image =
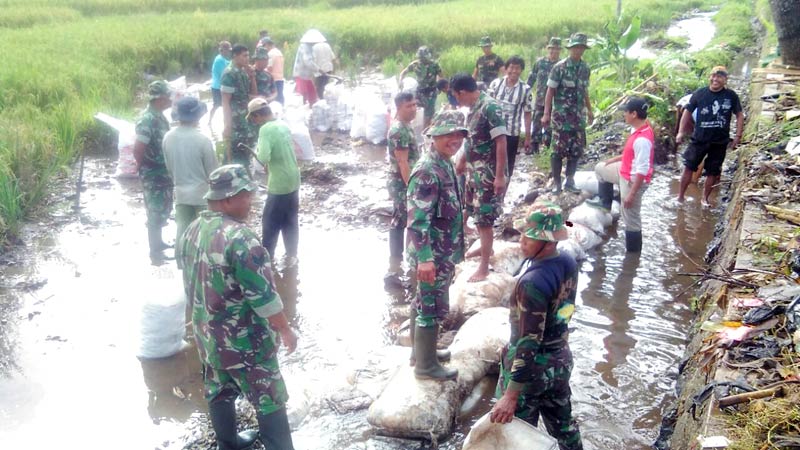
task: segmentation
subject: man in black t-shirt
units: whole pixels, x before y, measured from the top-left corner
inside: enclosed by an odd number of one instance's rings
[[[726,68],[722,66],[715,66],[711,72],[709,86],[697,90],[693,94],[681,117],[679,132],[676,137],[676,142],[680,144],[686,134],[692,132],[690,143],[683,155],[685,168],[681,178],[678,202],[684,202],[685,192],[694,173],[705,157],[704,171],[705,179],[702,203],[707,206],[712,189],[719,181],[727,147],[736,148],[740,143],[744,126],[744,116],[738,95],[732,90],[725,87],[728,75]],[[736,115],[736,135],[731,144],[730,137],[731,116]]]

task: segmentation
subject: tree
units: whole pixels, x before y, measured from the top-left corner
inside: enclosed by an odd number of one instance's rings
[[[774,20],[782,57],[785,64],[800,66],[800,0],[769,0]]]

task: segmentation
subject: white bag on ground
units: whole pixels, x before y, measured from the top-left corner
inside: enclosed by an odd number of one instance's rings
[[[365,134],[366,140],[376,145],[386,141],[388,129],[389,114],[386,106],[381,102],[375,102],[370,104],[367,114],[365,129]]]
[[[141,293],[139,298],[144,298],[144,303],[141,308],[140,323],[140,345],[136,356],[147,359],[168,357],[177,353],[183,349],[186,344],[183,339],[186,325],[186,300],[182,282],[177,279],[154,279],[147,283],[145,292]]]
[[[580,224],[589,228],[599,235],[604,235],[606,227],[609,227],[613,221],[611,214],[600,209],[589,205],[585,203],[583,203],[572,210],[569,215],[568,220],[576,224]]]
[[[298,160],[311,161],[315,158],[314,146],[310,136],[309,129],[301,122],[288,123],[292,138],[295,148],[295,152]]]
[[[118,161],[115,176],[119,178],[133,178],[138,176],[137,165],[133,153],[133,148],[135,141],[135,125],[131,122],[113,117],[105,113],[99,112],[94,117],[117,131],[118,135],[117,150],[118,148]]]
[[[567,254],[573,257],[576,261],[580,261],[586,259],[586,253],[576,241],[569,239],[563,241],[559,241],[557,245],[557,249],[562,253]]]
[[[274,117],[277,119],[282,119],[284,114],[284,109],[283,105],[279,102],[275,101],[269,102],[269,106],[272,112]]]
[[[333,118],[331,114],[331,108],[326,100],[319,100],[312,106],[311,121],[311,128],[319,132],[328,132],[333,126]]]
[[[366,137],[366,129],[367,111],[370,93],[363,88],[357,88],[352,98],[352,103],[353,107],[351,124],[350,129],[350,135],[351,139],[360,139]]]
[[[597,177],[595,171],[577,171],[574,176],[575,185],[578,189],[589,192],[593,195],[597,195],[599,191]]]
[[[490,413],[486,413],[471,428],[462,446],[462,450],[514,450],[523,449],[546,450],[558,450],[557,441],[537,428],[515,416],[509,424],[493,424],[490,420]]]
[[[415,93],[418,86],[418,81],[411,77],[405,77],[401,83],[401,91]]]
[[[571,227],[567,227],[570,240],[574,241],[581,248],[585,251],[588,251],[602,243],[602,238],[589,228],[581,224],[576,223]]]

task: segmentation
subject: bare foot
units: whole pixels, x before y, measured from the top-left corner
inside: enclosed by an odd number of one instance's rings
[[[677,202],[680,203],[684,203],[685,199],[683,196],[680,196],[677,198]]]
[[[701,206],[704,207],[710,207],[710,202],[708,198],[703,198],[701,201]]]
[[[480,256],[481,252],[481,248],[479,246],[478,248],[468,251],[465,255],[465,259],[473,258],[476,257]],[[492,249],[491,256],[495,255],[494,254],[494,251]]]
[[[483,281],[487,278],[489,274],[489,270],[487,269],[483,269],[483,270],[479,268],[467,281],[471,283]]]

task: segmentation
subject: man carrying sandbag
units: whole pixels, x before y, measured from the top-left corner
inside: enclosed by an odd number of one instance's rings
[[[625,122],[633,127],[633,131],[626,141],[622,155],[597,163],[595,170],[598,180],[599,203],[590,201],[586,204],[599,207],[606,211],[610,211],[613,199],[614,184],[619,184],[621,200],[621,213],[625,224],[626,252],[640,252],[642,247],[641,217],[640,212],[643,195],[651,181],[654,169],[654,133],[647,119],[649,105],[643,98],[631,97],[619,108],[623,111]]]
[[[258,188],[242,165],[234,164],[220,167],[212,172],[209,178],[209,189],[205,196],[209,210],[203,212],[187,229],[180,244],[184,268],[183,276],[185,292],[192,305],[192,323],[197,347],[203,367],[205,396],[209,403],[209,415],[220,450],[239,450],[250,448],[258,437],[267,449],[294,450],[285,406],[288,399],[287,390],[278,365],[277,351],[281,341],[290,354],[296,347],[297,339],[283,312],[283,304],[274,286],[269,253],[260,245],[257,235],[245,224],[250,211],[252,194]],[[260,433],[249,431],[236,433],[235,400],[240,394],[244,395],[256,410]]]
[[[442,367],[438,361],[449,359],[449,352],[440,352],[436,350],[438,322],[444,319],[449,309],[449,291],[456,265],[464,259],[463,218],[461,196],[451,159],[459,149],[469,131],[463,126],[464,120],[463,115],[457,111],[447,110],[437,115],[427,132],[434,142],[411,173],[407,195],[408,222],[407,231],[407,254],[412,264],[416,264],[418,285],[412,313],[412,352],[411,363],[415,365],[415,376],[419,379],[448,380],[457,378],[458,370]]]
[[[540,414],[549,434],[557,439],[561,450],[582,450],[582,442],[577,424],[572,415],[569,381],[573,364],[572,355],[568,344],[569,322],[574,312],[579,270],[574,258],[557,250],[557,242],[568,238],[560,207],[548,201],[538,201],[532,206],[526,221],[517,225],[522,233],[520,245],[526,259],[520,269],[510,306],[511,335],[508,346],[503,353],[497,389],[498,400],[490,414],[491,421],[497,423],[510,423],[515,416],[537,427]]]

